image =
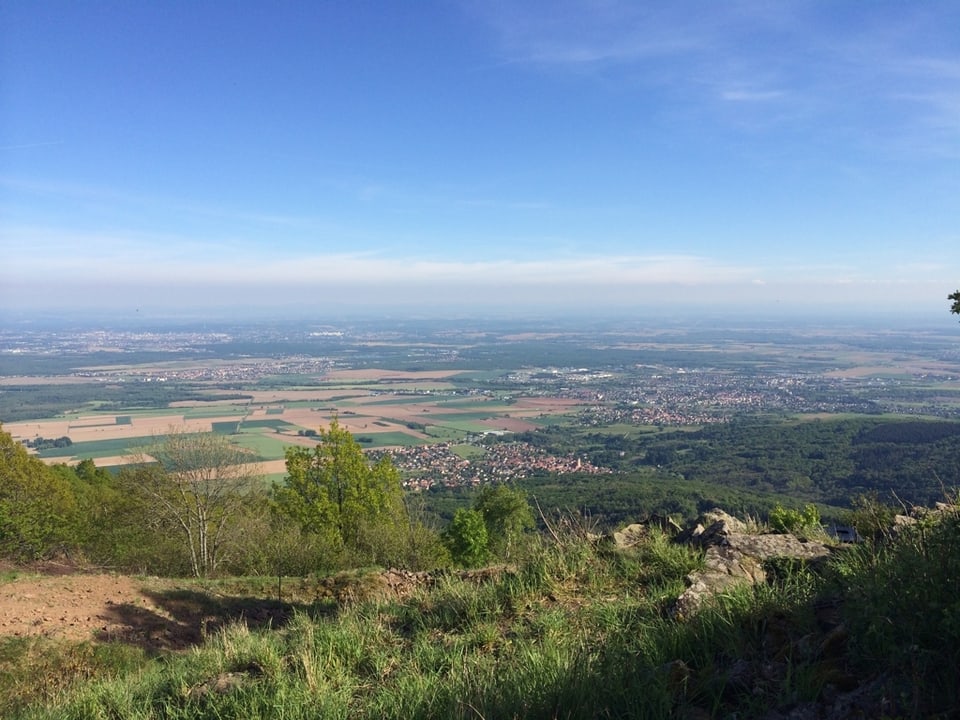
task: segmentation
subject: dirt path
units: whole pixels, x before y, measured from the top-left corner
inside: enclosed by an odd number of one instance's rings
[[[166,645],[161,636],[149,637],[150,631],[162,630],[172,620],[160,605],[151,598],[138,583],[129,577],[99,574],[71,574],[54,576],[28,575],[0,584],[0,636],[40,636],[78,641],[83,640],[119,638],[144,635],[143,640]],[[154,623],[145,622],[152,617],[157,619]],[[165,640],[176,642],[172,637]]]
[[[71,573],[67,574],[26,574],[0,584],[0,637],[43,637],[73,641],[120,641],[138,645],[150,650],[171,650],[182,649],[201,642],[206,634],[225,624],[241,621],[252,627],[283,623],[292,613],[291,606],[266,599],[218,595],[181,585],[172,580],[150,579],[108,574]]]

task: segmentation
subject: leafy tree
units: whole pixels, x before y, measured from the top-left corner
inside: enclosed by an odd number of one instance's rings
[[[334,551],[344,550],[374,562],[383,562],[402,554],[403,535],[408,526],[399,473],[386,455],[374,464],[369,463],[360,446],[350,432],[333,419],[328,430],[319,430],[319,443],[312,449],[298,447],[288,448],[286,455],[287,475],[283,484],[274,487],[275,506],[279,511],[297,520],[304,532],[320,536]]]
[[[35,559],[59,550],[73,548],[76,540],[75,532],[77,517],[76,501],[68,481],[36,458],[29,455],[26,449],[0,428],[0,555],[18,560]]]
[[[518,488],[513,490],[505,484],[485,485],[479,492],[474,503],[474,509],[481,513],[486,527],[490,552],[506,560],[511,559],[525,532],[533,528],[535,524],[533,514],[524,491]]]
[[[960,290],[959,290],[948,296],[948,300],[952,300],[952,304],[950,312],[954,314],[960,314]]]
[[[488,547],[489,539],[487,527],[482,513],[477,510],[460,508],[456,512],[450,524],[444,532],[444,540],[448,547],[455,563],[468,567],[475,567],[485,564],[489,555]]]
[[[261,476],[245,451],[232,445],[226,437],[212,433],[192,433],[174,427],[161,441],[146,451],[156,460],[155,464],[145,465],[136,472],[137,487],[153,504],[156,513],[176,527],[189,554],[191,570],[196,577],[205,576],[215,571],[222,558],[224,540],[243,503],[244,495],[254,487]]]
[[[144,487],[145,474],[153,470],[147,466],[130,465],[124,467],[104,485],[92,485],[78,495],[78,503],[84,520],[82,541],[84,554],[92,562],[136,573],[172,576],[181,576],[193,573],[188,546],[183,540],[183,530],[169,514],[161,510],[153,497]]]

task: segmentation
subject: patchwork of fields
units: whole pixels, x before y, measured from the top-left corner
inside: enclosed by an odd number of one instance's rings
[[[395,447],[464,439],[469,436],[491,432],[523,432],[576,412],[580,403],[571,399],[540,397],[498,398],[493,395],[458,391],[441,374],[368,369],[331,372],[322,387],[244,391],[245,399],[173,402],[166,408],[101,412],[94,408],[56,417],[4,424],[4,430],[20,441],[69,437],[71,446],[43,449],[38,454],[47,462],[73,464],[87,458],[95,460],[98,466],[109,467],[135,462],[142,458],[142,449],[172,429],[191,432],[216,432],[229,436],[236,445],[246,448],[268,476],[282,473],[285,449],[292,445],[314,445],[310,432],[328,426],[334,417],[367,448]]]

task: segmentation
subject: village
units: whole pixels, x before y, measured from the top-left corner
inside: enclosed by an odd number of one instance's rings
[[[404,476],[403,484],[408,490],[421,491],[439,485],[445,487],[478,486],[486,483],[508,481],[533,475],[578,473],[605,474],[613,471],[595,466],[585,459],[572,455],[557,457],[524,442],[504,442],[486,445],[476,444],[473,448],[483,448],[478,456],[468,459],[457,453],[453,443],[445,442],[431,445],[380,450],[369,453],[375,458],[386,453]]]

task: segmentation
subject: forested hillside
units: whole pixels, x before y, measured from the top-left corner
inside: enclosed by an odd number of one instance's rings
[[[616,468],[619,474],[610,480],[559,478],[529,481],[531,487],[553,487],[558,494],[539,492],[548,503],[575,507],[586,506],[603,515],[608,510],[601,498],[637,494],[650,502],[649,511],[691,515],[704,508],[701,499],[715,499],[718,504],[757,512],[778,498],[847,508],[855,496],[873,493],[892,503],[895,496],[907,503],[928,504],[943,499],[945,492],[960,485],[960,423],[951,421],[878,418],[829,418],[799,421],[743,418],[727,424],[717,424],[698,429],[661,429],[643,434],[615,434],[600,430],[573,431],[557,428],[521,434],[518,438],[557,453],[576,451],[597,465]]]

